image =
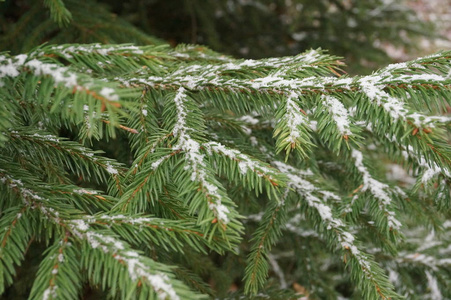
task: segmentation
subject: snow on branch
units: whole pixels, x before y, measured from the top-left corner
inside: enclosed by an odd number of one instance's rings
[[[390,115],[394,120],[405,119],[408,111],[403,102],[382,90],[385,86],[381,84],[382,77],[378,76],[365,76],[359,80],[360,87],[363,92],[368,98],[372,102],[379,106],[382,106]]]
[[[103,102],[105,100],[109,102],[117,102],[120,98],[115,89],[108,87],[103,87],[100,91],[96,92],[91,89],[95,82],[92,78],[86,77],[81,78],[80,75],[66,67],[62,67],[56,64],[43,62],[37,59],[35,59],[33,55],[22,54],[14,57],[8,57],[0,54],[0,79],[5,77],[14,78],[25,72],[31,72],[37,76],[48,76],[54,81],[55,85],[62,85],[67,88],[72,89],[75,91],[83,91],[86,93]],[[0,80],[0,87],[6,83]],[[117,106],[120,104],[111,104]]]
[[[424,156],[420,154],[410,145],[405,146],[399,143],[395,136],[389,136],[388,133],[385,137],[391,142],[394,142],[402,147],[402,152],[401,152],[405,159],[411,158],[416,161],[418,165],[424,169],[424,171],[421,178],[421,182],[424,184],[428,183],[429,181],[439,174],[441,174],[447,178],[451,178],[451,174],[450,170],[439,166],[435,161],[427,160]]]
[[[16,130],[10,130],[9,133],[11,137],[32,143],[33,147],[37,146],[57,150],[59,155],[68,154],[68,156],[61,160],[66,163],[67,166],[71,166],[72,162],[76,163],[78,165],[83,169],[85,164],[88,162],[93,165],[92,167],[96,166],[101,168],[113,176],[119,175],[121,166],[115,161],[99,155],[94,151],[78,143],[44,132],[35,132],[33,133],[27,132],[25,128],[21,128]],[[87,177],[89,173],[86,172]]]
[[[132,281],[136,281],[143,278],[159,295],[159,299],[166,299],[166,298],[178,300],[180,297],[176,292],[170,281],[170,278],[165,274],[155,270],[154,262],[149,259],[144,260],[143,256],[138,253],[138,252],[131,250],[127,244],[113,236],[102,234],[91,229],[85,220],[81,219],[69,221],[68,225],[70,226],[74,235],[80,239],[87,241],[89,245],[92,249],[100,249],[104,254],[109,254],[119,263],[127,268],[128,274]]]
[[[291,71],[297,71],[302,70],[305,68],[316,68],[313,64],[320,62],[323,57],[325,56],[314,50],[312,50],[308,53],[299,55],[295,57],[291,57],[271,58],[259,60],[247,59],[243,61],[237,60],[234,61],[230,60],[226,63],[210,65],[204,65],[192,64],[182,67],[171,74],[169,76],[187,75],[203,77],[216,77],[224,73],[232,71],[246,71],[264,68],[264,69],[275,70],[274,76],[282,76]]]
[[[450,77],[437,74],[430,74],[426,73],[418,74],[404,74],[410,72],[418,72],[417,70],[424,72],[433,72],[424,67],[433,63],[428,59],[441,58],[437,55],[418,59],[407,63],[392,64],[386,67],[374,74],[362,77],[356,81],[359,85],[358,89],[362,91],[368,98],[373,103],[384,108],[394,120],[410,120],[417,128],[435,127],[434,124],[449,124],[451,118],[442,116],[429,116],[415,112],[411,113],[408,106],[401,99],[391,95],[383,89],[392,88],[396,87],[408,89],[415,89],[415,87],[428,87],[422,85],[433,85],[432,88],[437,89],[449,90],[451,83]]]
[[[328,230],[336,235],[342,249],[343,250],[349,250],[352,255],[356,258],[363,272],[370,278],[374,279],[374,275],[371,270],[371,263],[367,258],[365,254],[360,251],[354,243],[355,238],[351,233],[346,230],[346,226],[343,221],[333,216],[332,210],[325,202],[324,198],[332,195],[338,199],[341,199],[332,193],[328,192],[323,195],[323,199],[318,198],[315,193],[321,194],[323,192],[310,182],[301,177],[312,173],[298,170],[293,167],[278,161],[272,163],[281,171],[288,175],[288,187],[292,188],[304,198],[309,207],[310,207],[317,211],[323,222]]]
[[[322,95],[321,98],[323,101],[323,105],[327,108],[329,113],[331,114],[332,118],[336,124],[336,125],[342,136],[348,136],[352,135],[350,128],[349,112],[344,106],[337,98],[330,96],[326,95]]]
[[[286,115],[287,125],[289,129],[289,134],[288,138],[289,142],[293,144],[297,143],[297,139],[301,136],[300,130],[300,126],[308,123],[307,118],[300,112],[302,111],[299,107],[294,100],[298,98],[297,94],[293,92],[287,97],[286,102]]]
[[[222,202],[222,196],[218,191],[218,187],[210,182],[209,181],[206,171],[207,166],[204,160],[204,154],[201,154],[199,142],[195,141],[189,134],[194,129],[187,127],[186,121],[187,111],[184,103],[187,101],[185,88],[180,87],[175,96],[174,101],[176,105],[177,115],[177,122],[174,127],[173,134],[178,140],[176,144],[172,147],[175,151],[180,149],[185,153],[185,157],[188,164],[187,167],[192,170],[191,179],[200,183],[203,191],[209,200],[208,206],[220,223],[226,224],[230,221],[229,216],[230,211]]]
[[[119,54],[128,54],[139,55],[144,54],[143,48],[131,45],[123,45],[107,46],[99,44],[92,44],[90,45],[76,45],[66,46],[62,45],[56,46],[51,47],[50,49],[65,57],[69,59],[73,57],[72,54],[77,53],[95,53],[100,55],[105,56],[118,53]],[[41,55],[44,53],[39,53],[36,55]]]
[[[237,162],[241,174],[244,175],[249,172],[255,173],[258,177],[267,177],[269,181],[273,181],[276,179],[272,176],[276,175],[277,170],[269,167],[258,161],[251,158],[247,155],[242,153],[238,150],[229,148],[217,142],[209,142],[203,144],[208,153],[214,152],[219,153]]]
[[[277,123],[274,129],[274,137],[277,137],[276,142],[276,152],[278,153],[283,150],[286,152],[287,158],[291,150],[297,150],[300,155],[305,155],[312,145],[309,132],[312,124],[308,118],[306,112],[300,108],[297,102],[299,95],[295,92],[291,92],[286,98],[286,100],[277,111],[276,114]]]
[[[60,217],[59,212],[53,208],[46,206],[50,201],[37,193],[33,190],[25,187],[25,184],[20,180],[16,180],[11,176],[6,174],[4,170],[0,169],[0,181],[19,193],[23,199],[25,205],[33,209],[38,209],[43,215],[47,219],[56,225],[62,226],[71,231],[75,237],[82,240],[86,240],[93,249],[99,248],[105,253],[111,254],[114,259],[126,266],[130,278],[134,281],[141,279],[145,279],[159,295],[162,300],[168,297],[171,299],[180,299],[171,284],[169,277],[165,274],[160,272],[156,272],[147,264],[143,261],[143,257],[136,252],[129,249],[129,246],[122,241],[112,236],[102,234],[91,229],[89,224],[95,220],[95,218],[88,216],[84,219],[76,219],[70,220]],[[56,292],[57,286],[55,285],[46,291],[45,295],[49,296]],[[138,219],[134,219],[134,223],[138,223],[148,221],[148,219]]]
[[[18,76],[20,75],[20,71],[19,70],[24,64],[28,57],[27,55],[23,54],[13,57],[8,57],[4,55],[0,55],[0,79],[5,77],[9,77],[13,78]],[[2,81],[0,81],[0,87],[4,86],[5,83]]]
[[[21,197],[24,204],[31,207],[33,199],[34,200],[43,200],[42,196],[35,192],[34,190],[27,188],[21,179],[16,179],[11,175],[9,175],[7,171],[2,169],[0,169],[0,182],[5,185],[10,189],[17,192],[16,193]]]
[[[390,196],[391,192],[392,192],[389,186],[376,180],[372,177],[367,169],[363,163],[363,155],[359,150],[353,149],[351,154],[355,161],[355,166],[362,176],[363,180],[363,186],[361,189],[362,192],[369,190],[371,193],[377,200],[379,204],[379,208],[383,211],[387,219],[388,225],[391,229],[399,230],[402,224],[396,219],[396,215],[394,211],[390,210],[392,200]]]
[[[429,163],[425,158],[425,157],[419,154],[413,154],[415,153],[413,147],[409,145],[406,151],[401,151],[405,158],[406,158],[410,157],[417,161],[418,165],[425,169],[421,177],[421,182],[424,184],[428,183],[429,181],[438,175],[441,174],[450,179],[451,177],[451,172],[447,169],[439,167],[435,162]]]

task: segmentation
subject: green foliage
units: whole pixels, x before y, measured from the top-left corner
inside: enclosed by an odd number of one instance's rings
[[[141,298],[196,299],[206,294],[224,297],[228,288],[217,281],[226,274],[233,280],[243,278],[245,284],[237,286],[239,293],[251,296],[265,289],[271,297],[283,296],[290,282],[299,287],[296,291],[314,298],[343,296],[367,299],[396,299],[408,294],[449,296],[447,258],[450,239],[448,222],[444,222],[449,215],[450,175],[449,119],[445,110],[450,104],[449,51],[405,63],[388,66],[367,76],[341,77],[337,59],[320,50],[311,50],[297,56],[256,60],[238,60],[224,57],[202,47],[182,46],[174,49],[164,46],[100,45],[70,45],[40,47],[26,54],[1,56],[1,99],[7,117],[0,130],[2,134],[0,162],[2,293],[10,285],[30,246],[39,241],[47,245],[31,288],[30,298],[77,298],[85,293],[85,285],[105,291],[112,298]],[[405,170],[406,183],[390,181],[385,174],[389,164]],[[232,266],[224,275],[214,269],[221,266]],[[194,266],[188,259],[213,260]],[[128,154],[107,157],[102,150]],[[427,245],[417,235],[420,231],[431,245]],[[204,281],[213,281],[210,288]]]
[[[446,51],[407,62],[389,65],[365,76],[348,76],[339,58],[318,48],[292,56],[258,59],[234,59],[197,45],[168,46],[138,30],[165,33],[169,11],[177,20],[182,12],[182,23],[193,41],[203,38],[218,50],[226,44],[232,54],[244,46],[234,44],[223,28],[248,18],[252,25],[242,27],[244,36],[257,28],[265,31],[267,44],[252,40],[250,55],[261,57],[285,52],[273,46],[275,36],[284,36],[297,54],[301,48],[322,46],[358,60],[385,58],[372,42],[394,38],[402,29],[413,35],[424,28],[406,11],[388,1],[318,1],[306,4],[302,1],[224,1],[183,1],[163,10],[162,1],[108,2],[109,7],[96,1],[48,0],[42,1],[6,1],[3,5],[1,46],[8,52],[0,53],[0,274],[0,298],[71,299],[95,297],[111,299],[298,299],[451,299],[450,247],[451,115],[451,51]],[[347,37],[339,46],[330,38],[345,32]],[[218,22],[213,24],[207,13],[215,11]],[[388,16],[397,22],[387,24],[379,20]],[[150,7],[159,15],[147,18]],[[376,26],[380,36],[371,35]]]

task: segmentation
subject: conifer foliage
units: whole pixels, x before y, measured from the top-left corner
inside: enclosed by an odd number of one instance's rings
[[[451,225],[449,221],[451,168],[450,128],[451,82],[451,51],[443,52],[402,63],[389,65],[367,76],[347,76],[339,59],[319,49],[288,57],[254,60],[233,59],[197,45],[163,46],[137,46],[129,44],[66,44],[41,46],[21,55],[0,54],[0,294],[9,295],[23,264],[33,265],[29,299],[78,299],[91,290],[106,298],[135,299],[269,298],[278,300],[305,297],[312,299],[445,299],[451,297],[450,280]],[[57,9],[60,1],[44,1],[53,7],[54,20],[63,24],[70,21],[71,13]],[[29,259],[32,252],[38,252],[38,262]]]

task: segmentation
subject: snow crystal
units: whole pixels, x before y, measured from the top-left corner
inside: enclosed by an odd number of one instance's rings
[[[129,257],[139,257],[139,254],[137,252],[131,251],[128,251],[124,252],[125,255]]]
[[[369,99],[377,105],[382,105],[386,111],[390,114],[392,118],[396,120],[400,118],[405,120],[406,109],[401,101],[391,96],[380,88],[378,85],[382,80],[381,76],[376,76],[366,76],[360,79],[359,82],[363,92],[366,94]]]
[[[51,298],[57,299],[57,292],[56,294],[57,286],[53,285],[55,286],[51,286],[44,291],[42,298],[42,300],[47,300]]]
[[[334,97],[322,95],[321,98],[323,100],[323,104],[328,108],[329,112],[332,116],[333,120],[335,121],[336,125],[342,136],[351,135],[350,127],[349,114],[347,110],[344,106],[339,100]]]
[[[111,101],[118,101],[119,99],[119,97],[116,93],[115,95],[115,90],[112,88],[104,87],[99,93],[107,99]]]
[[[71,88],[77,86],[77,76],[73,73],[70,72],[67,68],[58,66],[54,64],[44,63],[38,60],[34,59],[27,62],[24,66],[34,69],[35,75],[47,75],[53,78],[56,84],[63,83],[66,87]]]
[[[83,220],[77,219],[79,220],[73,220],[71,221],[76,227],[77,228],[82,231],[83,231],[83,232],[88,230],[89,228],[89,227]]]
[[[18,65],[23,65],[28,57],[26,54],[21,54],[16,56],[15,57],[17,66]]]
[[[441,116],[428,116],[421,114],[417,113],[413,113],[406,116],[412,121],[415,126],[419,128],[423,128],[427,126],[431,128],[435,127],[436,123],[447,124],[451,122],[451,117]]]
[[[33,135],[33,136],[38,137],[42,139],[54,142],[59,142],[59,141],[58,137],[51,135],[40,135],[36,133],[34,134]]]
[[[11,58],[7,58],[3,55],[0,56],[0,78],[5,77],[17,77],[20,73],[18,69],[19,68],[25,63],[25,60],[29,57],[26,55],[22,54]]]
[[[331,208],[323,204],[319,204],[315,206],[322,219],[326,221],[332,219],[332,213]]]
[[[158,168],[160,164],[170,157],[171,157],[171,154],[167,154],[169,155],[166,155],[160,158],[156,161],[151,164],[152,171],[153,170],[154,170]]]
[[[384,68],[384,72],[392,72],[398,70],[402,70],[407,68],[407,63],[403,62],[401,63],[390,64]]]
[[[258,61],[256,61],[251,59],[247,59],[241,63],[240,62],[240,66],[249,67],[253,67],[257,65],[258,65]]]
[[[227,215],[229,212],[228,208],[221,204],[221,196],[218,192],[218,188],[214,185],[207,181],[206,166],[204,159],[204,155],[200,153],[200,144],[189,136],[188,132],[192,130],[186,126],[185,118],[187,114],[185,106],[186,96],[184,87],[180,87],[174,99],[178,116],[178,120],[173,129],[173,135],[178,138],[178,143],[172,147],[176,150],[181,149],[185,152],[185,156],[187,161],[186,169],[192,168],[191,180],[199,182],[204,189],[206,194],[215,199],[214,202],[209,204],[209,208],[213,211],[218,220],[225,224],[229,222],[228,216]]]
[[[314,130],[312,131],[317,131],[317,121],[313,120],[309,122],[309,125],[310,129]]]
[[[292,92],[288,97],[286,101],[286,111],[287,125],[290,130],[289,140],[291,143],[295,143],[297,139],[300,135],[300,131],[299,126],[306,123],[306,119],[300,112],[300,108],[293,99],[295,99],[299,96],[296,93]]]
[[[398,229],[401,227],[401,223],[395,218],[395,213],[389,210],[388,208],[391,204],[391,199],[386,190],[389,190],[389,186],[376,180],[372,177],[363,163],[363,156],[361,152],[357,150],[353,149],[351,154],[355,161],[355,165],[358,170],[361,174],[363,178],[363,184],[362,191],[370,190],[373,195],[380,201],[379,207],[384,211],[387,217],[388,226],[394,229]]]
[[[110,163],[111,162],[107,161],[105,166],[108,173],[113,174],[118,174],[118,170],[113,167]]]
[[[243,116],[238,119],[240,121],[242,121],[250,124],[253,125],[257,124],[259,121],[259,120],[251,116],[245,115],[247,116]]]
[[[216,212],[216,217],[220,220],[225,224],[227,224],[229,221],[228,214],[230,213],[229,209],[218,201],[216,202],[218,203],[210,203],[209,206],[210,209]]]
[[[316,60],[319,56],[318,52],[314,50],[312,50],[305,54],[303,60],[307,63],[312,63],[316,61]]]
[[[98,193],[96,191],[92,191],[84,189],[78,189],[73,191],[74,193],[83,194],[87,194],[94,195]]]
[[[437,279],[428,271],[425,271],[425,272],[427,279],[430,292],[430,298],[435,300],[439,300],[443,299],[443,297],[439,288],[438,285]]]

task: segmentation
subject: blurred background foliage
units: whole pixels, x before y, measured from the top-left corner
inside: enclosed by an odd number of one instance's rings
[[[310,48],[328,49],[332,54],[344,57],[350,73],[364,74],[394,60],[387,53],[388,48],[402,48],[414,53],[418,48],[420,38],[438,38],[433,22],[423,20],[404,1],[384,0],[319,0],[315,1],[295,0],[258,1],[254,0],[134,0],[128,1],[102,0],[8,0],[0,4],[0,50],[15,54],[25,52],[45,42],[53,44],[74,43],[134,43],[139,45],[169,43],[173,45],[185,43],[206,45],[216,51],[237,57],[257,58],[294,55]],[[50,10],[53,6],[65,10],[58,21],[50,18]]]

